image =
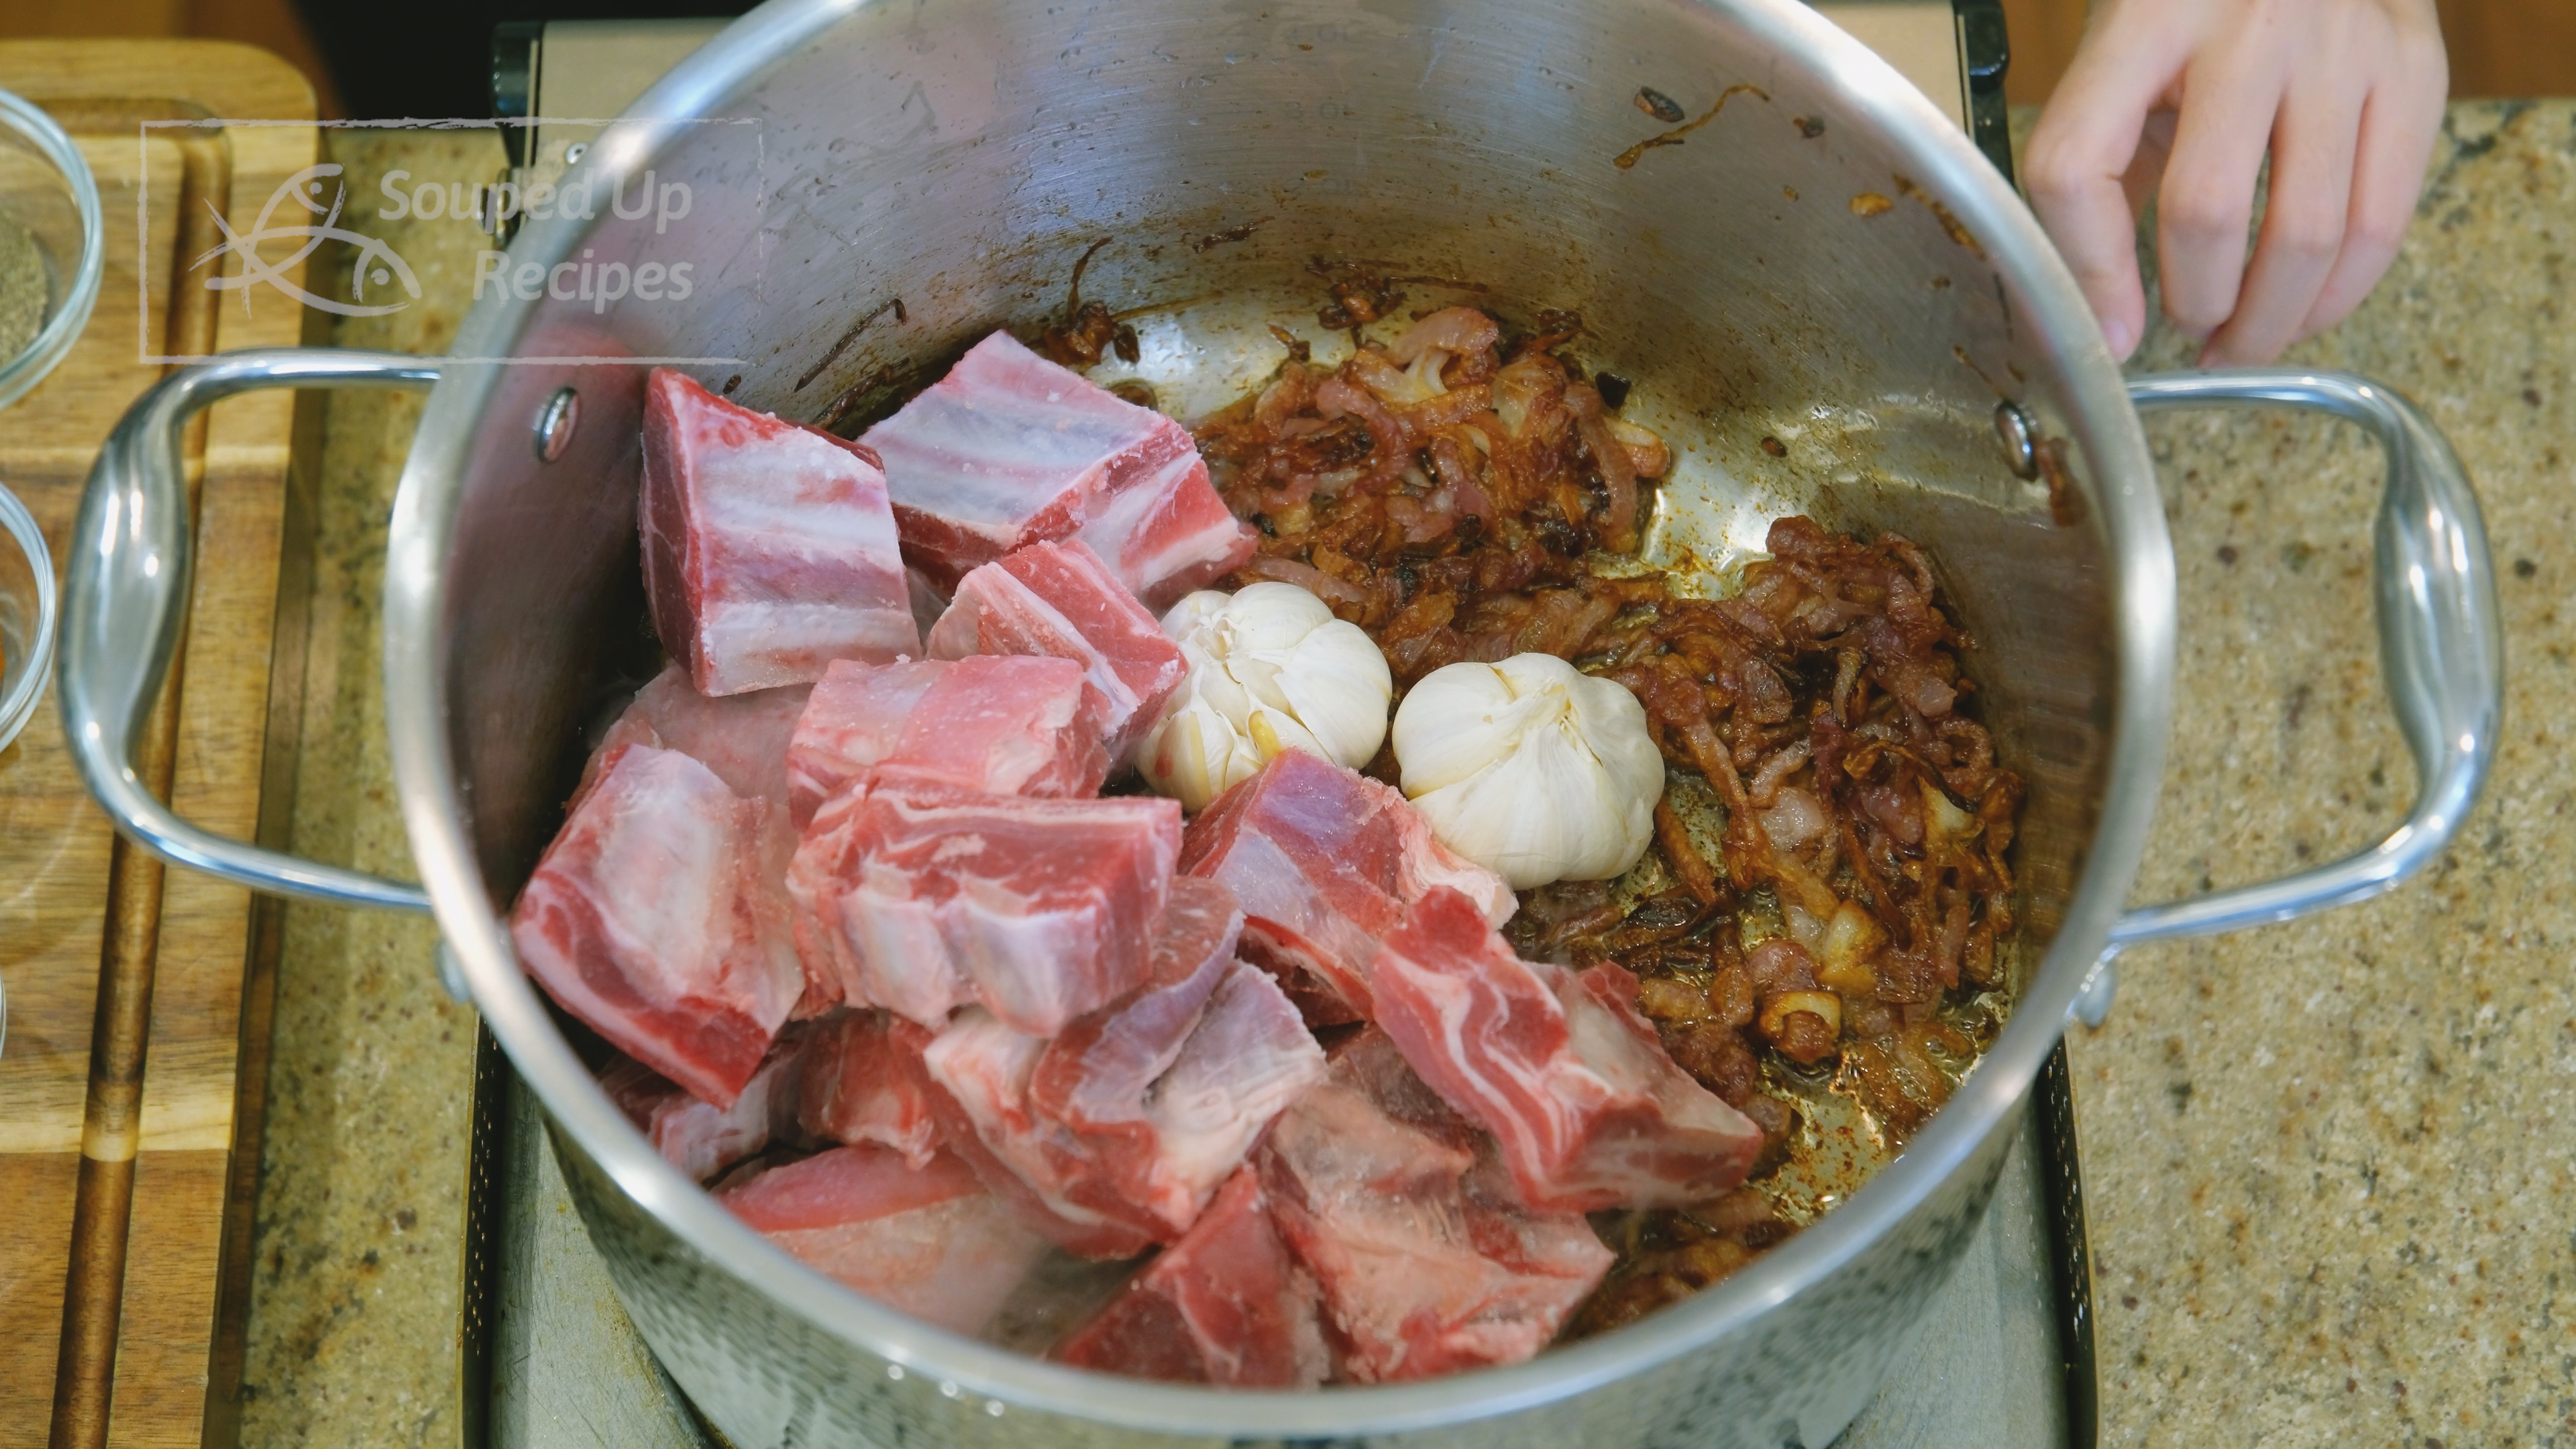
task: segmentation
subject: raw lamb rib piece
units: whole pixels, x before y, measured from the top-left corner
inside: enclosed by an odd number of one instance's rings
[[[1021,1221],[1068,1251],[1092,1259],[1126,1258],[1145,1250],[1157,1240],[1136,1212],[1115,1201],[1088,1203],[1075,1200],[1076,1190],[1092,1186],[1081,1174],[1089,1165],[1080,1146],[1061,1125],[1034,1116],[1028,1103],[1028,1083],[1047,1040],[1014,1030],[981,1009],[968,1008],[924,1050],[925,1067],[940,1090],[934,1099],[947,1142],[992,1192],[1016,1206]]]
[[[760,881],[760,846],[767,803],[737,796],[705,765],[677,751],[628,744],[601,760],[596,782],[549,846],[512,912],[512,937],[522,961],[556,1001],[637,1060],[717,1107],[732,1107],[796,1002],[802,983],[783,924],[769,915]]]
[[[880,465],[868,450],[822,432],[735,406],[680,373],[656,368],[646,386],[643,483],[639,512],[644,574],[657,634],[700,692],[713,696],[818,680],[832,659],[888,660],[919,651],[897,536]]]
[[[1194,1216],[1214,1188],[1242,1161],[1275,1117],[1324,1075],[1325,1058],[1298,1011],[1266,971],[1238,962],[1218,987],[1171,1070],[1155,1081],[1146,1114],[1156,1138],[1150,1174],[1130,1195],[1153,1204],[1166,1221],[1178,1220],[1184,1202]]]
[[[1178,646],[1087,546],[1079,542],[1035,544],[972,571],[959,584],[955,598],[927,639],[927,651],[935,659],[958,659],[977,654],[1044,655],[1074,660],[1085,667],[1087,681],[1102,697],[1103,723],[1113,768],[1123,766],[1136,743],[1159,717],[1165,703],[1187,678],[1187,663]]]
[[[1407,923],[1387,940],[1376,967],[1378,1021],[1419,1075],[1456,1109],[1494,1134],[1524,1201],[1540,1207],[1574,1211],[1689,1206],[1718,1197],[1742,1182],[1762,1144],[1760,1128],[1683,1073],[1632,1004],[1638,983],[1624,968],[1607,963],[1582,971],[1520,960],[1467,897],[1440,889],[1417,905]]]
[[[797,685],[711,698],[696,691],[683,667],[674,662],[641,688],[610,727],[584,775],[583,790],[595,780],[598,761],[621,744],[642,744],[678,751],[702,762],[737,795],[769,801],[778,827],[786,827],[789,797],[786,755],[789,742],[808,700],[809,686]],[[794,831],[783,829],[791,853]]]
[[[954,1109],[951,1137],[974,1136],[989,1156],[969,1160],[1010,1174],[995,1190],[1036,1200],[1051,1230],[1074,1252],[1115,1257],[1152,1241],[1171,1242],[1187,1229],[1275,1115],[1322,1073],[1323,1057],[1294,1010],[1264,974],[1231,959],[1240,919],[1222,886],[1185,878],[1175,880],[1148,983],[1111,1007],[1077,1022],[1052,1043],[1020,1034],[979,1013],[966,1012],[927,1048],[924,1063]]]
[[[922,1066],[922,1052],[932,1038],[926,1029],[883,1011],[865,1008],[816,1024],[807,1050],[795,1118],[808,1136],[853,1145],[871,1142],[898,1150],[914,1167],[925,1167],[943,1139],[933,1109],[934,1087]]]
[[[806,1067],[805,1040],[785,1032],[728,1110],[701,1101],[638,1062],[623,1059],[601,1077],[601,1088],[653,1144],[658,1153],[693,1180],[702,1183],[766,1149],[773,1137],[794,1138],[800,1086]]]
[[[1361,1020],[1371,1017],[1370,972],[1381,941],[1401,923],[1412,902],[1437,885],[1461,890],[1476,900],[1497,925],[1511,916],[1515,898],[1501,877],[1453,854],[1433,839],[1421,817],[1392,788],[1302,750],[1289,749],[1272,758],[1257,774],[1220,796],[1188,826],[1180,859],[1182,872],[1222,881],[1234,891],[1247,917],[1243,955],[1273,972],[1315,1025]]]
[[[1177,802],[1139,797],[1069,800],[988,795],[897,778],[833,796],[810,822],[789,872],[796,946],[811,971],[836,976],[852,1004],[879,1004],[935,1029],[959,1006],[979,1002],[1016,1030],[1048,1036],[1137,986],[1148,972],[1151,933],[1163,910],[1181,835]]]
[[[1224,508],[1185,428],[1038,356],[1001,331],[973,347],[947,375],[862,439],[882,457],[907,559],[937,588],[952,588],[967,571],[1032,543],[1081,536],[1101,553],[1133,592],[1160,605],[1238,565],[1253,549],[1253,535]]]
[[[762,908],[780,923],[789,919],[783,882],[797,843],[795,822],[790,819],[786,759],[787,744],[808,698],[809,686],[798,685],[712,698],[698,693],[682,667],[674,663],[640,689],[612,724],[589,762],[568,813],[577,809],[612,751],[625,744],[641,744],[678,751],[703,763],[737,795],[767,802],[761,837],[759,882],[763,893]],[[837,982],[810,977],[792,1018],[802,1019],[820,1014],[839,1000]]]
[[[1279,1117],[1257,1160],[1281,1235],[1318,1284],[1347,1379],[1365,1383],[1421,1379],[1472,1367],[1521,1362],[1544,1348],[1607,1272],[1614,1257],[1578,1213],[1533,1211],[1519,1203],[1489,1141],[1422,1084],[1384,1033],[1371,1027],[1338,1048],[1326,1077]]]
[[[966,659],[905,661],[879,666],[836,660],[815,687],[784,752],[790,814],[801,829],[824,799],[863,775],[895,773],[992,794],[1079,797],[1094,795],[1109,771],[1096,692],[1086,687],[1083,666],[1066,658],[978,655]]]
[[[1175,876],[1154,934],[1145,983],[1109,1006],[1078,1019],[1057,1035],[1034,1065],[1030,1091],[1036,1109],[1077,1130],[1107,1134],[1141,1128],[1145,1098],[1151,1085],[1172,1067],[1232,963],[1243,920],[1231,892],[1215,882]]]
[[[1146,1378],[1240,1388],[1313,1388],[1322,1385],[1332,1367],[1317,1315],[1317,1288],[1282,1243],[1256,1173],[1247,1167],[1234,1173],[1184,1238],[1158,1256],[1109,1303],[1056,1347],[1052,1356],[1076,1366]]]
[[[1101,502],[1074,537],[1091,547],[1147,606],[1159,614],[1192,590],[1206,587],[1249,560],[1255,551],[1259,535],[1233,515],[1211,483],[1205,462],[1194,452],[1163,466],[1158,473]]]
[[[983,1330],[1045,1251],[1045,1240],[1025,1229],[955,1156],[942,1153],[918,1170],[892,1149],[872,1145],[841,1147],[759,1173],[717,1194],[720,1203],[787,1252],[850,1287],[926,1322],[969,1335]]]

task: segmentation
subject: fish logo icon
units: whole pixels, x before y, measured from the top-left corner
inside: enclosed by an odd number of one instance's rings
[[[192,262],[191,271],[231,255],[241,259],[236,273],[208,275],[203,284],[210,291],[241,291],[247,311],[250,288],[266,284],[305,305],[338,315],[357,317],[381,316],[407,308],[412,302],[367,303],[368,287],[387,288],[397,280],[413,301],[423,296],[417,278],[404,260],[382,241],[337,225],[347,198],[342,165],[324,162],[304,169],[285,179],[267,201],[248,234],[236,233],[210,199],[207,204],[224,241]],[[312,293],[287,275],[328,241],[337,241],[356,249],[352,270],[352,301],[345,302]],[[270,224],[289,201],[320,222],[312,224]],[[261,247],[279,242],[300,242],[292,253],[273,262],[262,258]],[[331,194],[327,206],[322,199],[328,181]]]

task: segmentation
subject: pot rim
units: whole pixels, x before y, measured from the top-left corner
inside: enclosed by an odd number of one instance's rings
[[[1906,150],[1912,173],[1980,238],[2019,315],[2031,321],[2066,382],[2066,426],[2088,464],[2111,601],[2112,689],[2102,801],[2061,928],[2000,1035],[1973,1073],[1899,1157],[1818,1222],[1717,1285],[1622,1329],[1515,1364],[1417,1383],[1300,1393],[1219,1391],[1132,1380],[1056,1365],[920,1323],[808,1269],[741,1223],[667,1162],[608,1100],[562,1036],[518,963],[475,860],[449,746],[440,622],[448,604],[445,570],[473,430],[505,375],[498,365],[450,366],[424,408],[393,512],[385,598],[385,682],[397,791],[424,883],[479,1010],[555,1123],[633,1201],[688,1247],[787,1310],[905,1374],[926,1375],[952,1397],[979,1397],[996,1416],[1028,1408],[1135,1430],[1191,1435],[1335,1438],[1459,1424],[1571,1397],[1726,1338],[1835,1272],[1906,1218],[2012,1118],[2050,1053],[2124,903],[2141,857],[2163,766],[2174,661],[2175,565],[2145,441],[2115,361],[2065,265],[2019,197],[1952,121],[1884,61],[1797,0],[1669,0],[1733,28],[1812,78],[1838,105]],[[629,117],[705,115],[836,23],[881,0],[770,0],[716,37],[628,108]],[[686,122],[625,120],[603,134],[583,162],[601,183],[641,172],[688,128]],[[455,345],[463,357],[508,356],[538,308],[504,293],[474,306]],[[519,260],[551,265],[575,253],[588,224],[559,217],[526,227],[513,250]]]

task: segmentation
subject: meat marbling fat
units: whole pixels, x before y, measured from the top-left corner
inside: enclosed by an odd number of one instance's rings
[[[818,680],[833,659],[889,660],[919,651],[894,519],[875,454],[835,436],[732,405],[679,372],[655,368],[647,380],[639,519],[644,577],[657,634],[703,695],[718,696]]]
[[[1418,814],[1392,788],[1302,750],[1288,749],[1273,757],[1257,774],[1217,798],[1187,829],[1179,865],[1185,873],[1218,880],[1234,891],[1246,914],[1245,957],[1272,971],[1313,1023],[1365,1020],[1372,1015],[1371,972],[1382,941],[1402,923],[1413,902],[1437,885],[1466,892],[1495,924],[1508,919],[1516,902],[1500,877],[1455,855],[1433,839]]]
[[[1231,957],[1240,919],[1222,886],[1178,879],[1156,942],[1154,972],[1143,986],[1049,1041],[1018,1032],[977,1011],[964,1012],[925,1050],[925,1065],[954,1112],[951,1137],[973,1134],[987,1154],[968,1159],[1011,1178],[991,1185],[1044,1207],[1044,1221],[1069,1248],[1093,1256],[1120,1256],[1152,1242],[1171,1242],[1189,1227],[1275,1115],[1323,1070],[1322,1053],[1268,977]]]
[[[1614,1259],[1579,1213],[1534,1210],[1519,1203],[1488,1139],[1423,1085],[1382,1031],[1369,1028],[1340,1046],[1324,1079],[1280,1115],[1257,1160],[1280,1234],[1312,1275],[1342,1351],[1342,1376],[1357,1382],[1398,1382],[1527,1359],[1546,1346],[1605,1275]]]
[[[1180,810],[1174,801],[1133,797],[1071,800],[992,795],[894,779],[832,797],[809,824],[789,873],[797,949],[810,969],[836,976],[851,1003],[881,1005],[935,1029],[959,1006],[979,1003],[1016,1030],[1048,1036],[1137,986],[1146,976],[1151,933],[1163,910],[1181,835]]]
[[[1187,677],[1188,661],[1155,619],[1084,543],[1075,542],[1033,544],[968,574],[927,640],[928,653],[935,659],[961,659],[976,654],[1041,655],[1074,660],[1085,667],[1087,684],[1098,693],[1112,769],[1122,766]]]
[[[1216,495],[1190,434],[1170,418],[1126,401],[997,331],[972,347],[945,376],[862,437],[882,460],[907,555],[935,587],[952,588],[966,572],[1030,544],[1080,536],[1106,559],[1130,591],[1157,607],[1225,573],[1251,555],[1256,537]]]
[[[1445,889],[1432,892],[1388,940],[1376,963],[1378,1023],[1419,1075],[1458,1111],[1494,1135],[1525,1202],[1573,1212],[1616,1207],[1681,1207],[1709,1201],[1742,1182],[1762,1146],[1761,1129],[1686,1075],[1632,1006],[1637,980],[1614,963],[1583,970],[1520,960],[1469,898]]]
[[[812,691],[784,751],[787,803],[794,822],[801,829],[825,798],[866,775],[895,774],[987,793],[1076,798],[1094,795],[1109,771],[1100,701],[1079,662],[1051,657],[981,655],[957,660],[911,660],[879,665],[836,660]]]
[[[802,983],[784,926],[759,878],[766,801],[738,797],[706,765],[675,751],[628,744],[602,760],[597,779],[542,857],[512,912],[512,937],[521,960],[556,1001],[630,1055],[707,1102],[730,1108],[800,996]]]

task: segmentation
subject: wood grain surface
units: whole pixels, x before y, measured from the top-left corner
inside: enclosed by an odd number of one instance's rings
[[[248,1040],[264,1044],[254,947],[272,918],[243,891],[159,867],[121,844],[81,790],[50,704],[0,761],[0,949],[13,1016],[0,1074],[0,1276],[0,1445],[199,1444],[204,1436],[228,1205],[246,1185],[233,1166],[256,1119],[239,1114]],[[142,357],[298,342],[304,311],[280,294],[210,294],[188,270],[216,234],[210,206],[245,233],[281,181],[316,159],[316,133],[306,126],[145,128],[146,120],[311,118],[314,99],[293,69],[249,47],[207,42],[0,42],[0,85],[43,104],[74,135],[97,178],[108,225],[107,277],[89,327],[65,365],[0,419],[0,473],[43,523],[58,564],[97,443],[159,371]],[[164,781],[182,815],[229,836],[258,835],[275,769],[267,743],[269,714],[301,680],[272,675],[295,397],[268,392],[222,404],[194,429],[187,451],[198,522],[198,564],[180,663],[138,765]]]

